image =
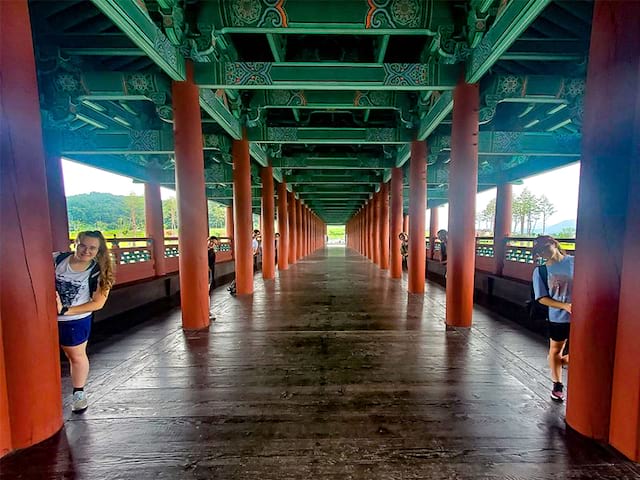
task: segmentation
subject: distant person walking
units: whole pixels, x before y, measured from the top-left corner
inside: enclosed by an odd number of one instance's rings
[[[402,270],[408,269],[408,253],[409,249],[408,242],[408,233],[402,232],[397,236],[401,242],[401,246],[400,247],[401,251],[402,263]]]
[[[440,242],[440,262],[446,265],[447,261],[447,257],[448,251],[447,253],[448,241],[448,233],[446,229],[442,229],[437,232],[437,237]]]
[[[254,267],[254,272],[261,269],[262,257],[262,250],[261,245],[262,239],[260,231],[256,229],[253,232],[252,248]]]
[[[79,233],[75,241],[75,252],[54,252],[56,296],[59,338],[62,350],[69,361],[73,388],[72,411],[78,413],[84,411],[88,405],[86,394],[84,390],[89,372],[89,362],[86,351],[87,344],[91,329],[93,313],[103,308],[114,281],[113,269],[109,252],[105,239],[100,231],[85,231]]]
[[[532,281],[536,301],[548,307],[548,321],[550,343],[548,360],[553,384],[552,390],[550,395],[552,400],[560,402],[565,400],[564,386],[562,382],[562,366],[569,364],[569,355],[562,355],[569,337],[572,306],[571,300],[574,271],[574,257],[568,255],[561,249],[558,241],[550,236],[544,235],[535,239],[532,252],[534,256],[544,259],[545,264],[534,269]]]
[[[208,261],[209,275],[209,293],[215,288],[215,273],[216,253],[218,249],[219,243],[219,238],[216,236],[209,236],[207,244]]]

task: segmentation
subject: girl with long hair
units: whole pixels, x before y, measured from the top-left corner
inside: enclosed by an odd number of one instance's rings
[[[59,338],[62,349],[69,361],[73,388],[72,411],[78,413],[84,411],[88,406],[86,394],[84,390],[89,371],[89,362],[86,351],[86,347],[90,332],[93,313],[103,308],[114,281],[113,267],[106,241],[101,231],[80,231],[75,241],[75,252],[54,253]]]

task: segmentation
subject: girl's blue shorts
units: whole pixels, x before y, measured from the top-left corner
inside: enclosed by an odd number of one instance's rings
[[[87,317],[76,320],[64,321],[58,321],[59,341],[61,345],[70,347],[79,345],[87,341],[89,337],[91,329],[92,315],[88,315]]]

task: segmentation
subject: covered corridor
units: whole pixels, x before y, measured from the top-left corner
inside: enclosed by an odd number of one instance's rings
[[[2,460],[0,478],[125,478],[148,479],[170,478],[279,479],[321,478],[540,479],[563,478],[634,479],[640,476],[640,467],[566,428],[563,406],[549,401],[545,340],[479,307],[473,311],[474,329],[446,329],[444,288],[429,282],[425,295],[407,294],[407,276],[396,282],[371,262],[348,248],[330,247],[316,251],[270,281],[256,277],[254,296],[231,297],[221,285],[213,294],[216,318],[208,331],[184,332],[178,307],[155,316],[138,315],[136,326],[114,332],[100,331],[91,346],[92,374],[88,388],[92,406],[82,415],[73,415],[65,408],[65,428],[51,439]]]

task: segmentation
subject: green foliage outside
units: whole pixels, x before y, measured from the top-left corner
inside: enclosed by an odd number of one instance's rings
[[[73,195],[67,198],[67,206],[69,222],[70,235],[73,239],[78,231],[99,229],[108,238],[112,238],[114,234],[118,237],[142,237],[146,236],[144,197],[133,194],[125,196],[93,192],[88,194]],[[212,202],[208,202],[209,216],[209,235],[226,236],[225,224],[226,220],[225,206]],[[177,203],[175,198],[163,200],[163,211],[165,235],[169,237],[178,236],[178,226]]]
[[[513,200],[512,207],[512,235],[532,236],[541,231],[543,235],[546,230],[548,218],[556,212],[556,207],[544,194],[540,196],[536,196],[529,190],[525,188],[520,195],[516,196]],[[482,211],[477,214],[476,221],[476,226],[480,235],[492,235],[493,226],[496,210],[496,199],[492,199]],[[575,229],[566,228],[557,236],[565,238],[570,238],[575,236]]]
[[[345,237],[345,225],[328,225],[327,228],[327,235],[329,241],[337,241],[341,240],[344,241]]]

